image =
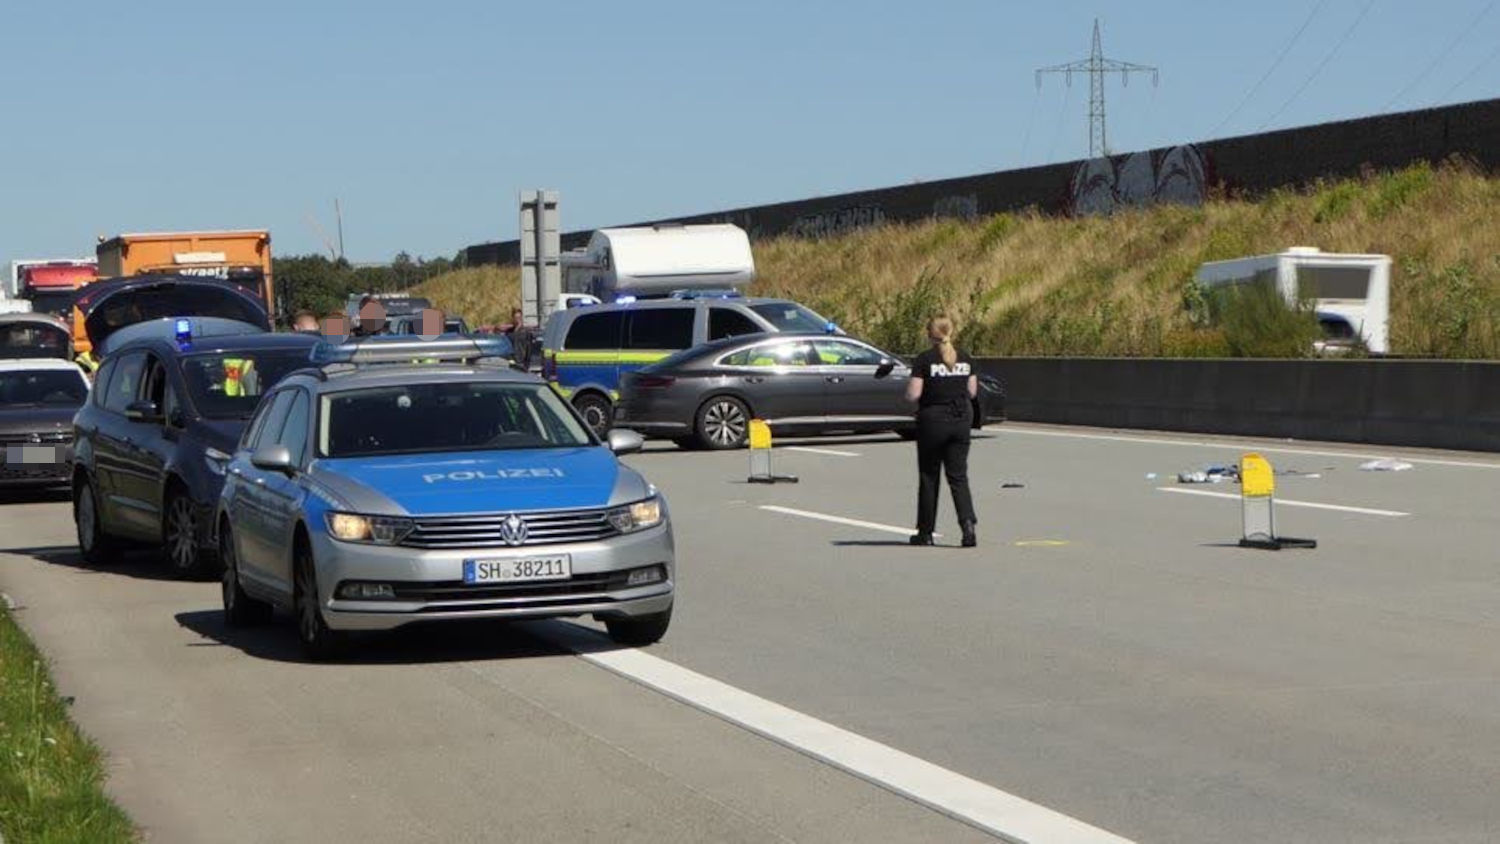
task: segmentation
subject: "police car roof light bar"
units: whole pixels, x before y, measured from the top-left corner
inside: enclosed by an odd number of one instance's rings
[[[722,299],[741,298],[742,294],[738,290],[731,288],[714,288],[712,289],[683,289],[675,290],[670,294],[672,298],[687,300],[705,298],[718,298]]]
[[[437,362],[450,363],[467,362],[490,358],[508,358],[506,344],[498,338],[442,338],[430,340],[379,337],[336,344],[326,342],[314,347],[310,358],[317,364],[345,364],[360,365],[390,363]]]

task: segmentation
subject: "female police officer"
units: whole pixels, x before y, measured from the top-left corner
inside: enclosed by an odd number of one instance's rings
[[[977,544],[975,529],[976,521],[967,476],[972,407],[972,400],[977,394],[977,376],[973,373],[971,357],[955,349],[953,321],[945,314],[929,319],[926,333],[934,346],[916,357],[906,395],[908,400],[917,404],[917,442],[919,481],[917,532],[910,540],[912,545],[932,545],[935,525],[941,474],[946,472],[962,533],[962,546],[973,547]]]

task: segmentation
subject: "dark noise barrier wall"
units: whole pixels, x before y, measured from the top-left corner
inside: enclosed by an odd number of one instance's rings
[[[1280,187],[1302,185],[1323,177],[1353,176],[1365,168],[1390,169],[1423,160],[1435,163],[1453,156],[1463,156],[1486,168],[1500,167],[1500,99],[1351,120],[1102,158],[673,218],[672,222],[693,223],[727,222],[742,226],[753,239],[786,234],[820,238],[865,226],[938,217],[973,218],[1032,207],[1051,214],[1106,212],[1114,208],[1163,202],[1200,203],[1214,187],[1252,195]],[[518,241],[472,245],[462,252],[468,265],[519,263]],[[563,249],[585,246],[591,231],[576,231],[562,235]]]
[[[1500,452],[1500,362],[1389,360],[1303,360],[1072,358],[991,358],[978,361],[980,371],[999,377],[1006,385],[1008,418],[1017,421],[1331,441]]]

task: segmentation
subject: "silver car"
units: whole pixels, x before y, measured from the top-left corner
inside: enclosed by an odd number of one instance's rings
[[[233,626],[265,621],[275,605],[293,611],[303,649],[315,659],[341,652],[349,631],[390,629],[414,622],[483,618],[596,617],[621,644],[644,645],[662,638],[670,622],[674,596],[674,543],[665,499],[640,474],[619,462],[616,455],[640,448],[640,436],[620,430],[601,443],[544,381],[479,356],[483,340],[415,341],[395,337],[370,339],[344,350],[348,360],[288,375],[264,398],[229,464],[217,520],[226,619]]]

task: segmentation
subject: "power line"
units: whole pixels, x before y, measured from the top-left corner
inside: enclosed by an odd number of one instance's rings
[[[1345,32],[1337,44],[1325,56],[1309,76],[1284,104],[1262,123],[1259,129],[1263,130],[1273,122],[1289,107],[1297,100],[1338,54],[1348,41],[1374,5],[1375,0],[1368,0],[1352,24]]]
[[[1492,0],[1463,27],[1455,35],[1414,80],[1402,89],[1383,106],[1381,111],[1388,111],[1425,80],[1453,50],[1496,6],[1496,1]]]
[[[1316,16],[1329,0],[1318,0],[1304,21],[1261,78],[1257,81],[1228,115],[1208,133],[1208,137],[1213,137],[1236,116],[1268,80],[1285,59]]]

